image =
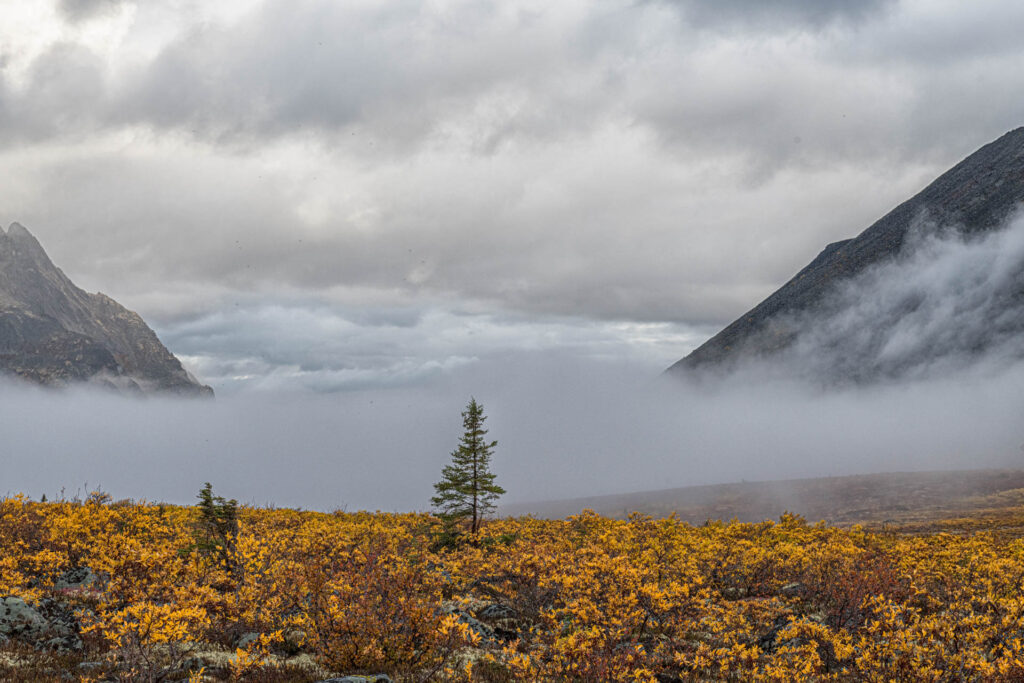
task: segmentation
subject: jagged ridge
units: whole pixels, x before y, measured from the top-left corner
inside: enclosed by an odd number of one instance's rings
[[[197,382],[186,372],[177,358],[167,350],[140,316],[100,293],[90,294],[77,287],[49,258],[36,238],[20,224],[14,222],[6,232],[0,226],[0,371],[45,385],[58,385],[78,381],[97,382],[122,388],[192,395],[212,395],[212,389]]]

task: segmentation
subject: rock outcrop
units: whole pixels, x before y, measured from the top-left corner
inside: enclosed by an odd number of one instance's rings
[[[70,609],[54,600],[44,599],[34,606],[17,596],[0,596],[0,645],[9,640],[14,640],[39,649],[65,652],[82,649],[82,643],[78,633],[78,624]]]
[[[6,232],[0,227],[0,373],[45,385],[65,385],[78,382],[86,382],[132,391],[169,393],[194,396],[212,395],[212,390],[192,378],[175,356],[168,351],[140,316],[100,293],[90,294],[75,286],[63,272],[53,264],[35,237],[20,224],[14,222]]]
[[[930,232],[954,231],[961,240],[979,239],[997,230],[1024,200],[1024,128],[1018,128],[977,150],[909,200],[900,205],[855,238],[830,244],[810,263],[774,293],[666,371],[670,374],[687,375],[698,369],[723,369],[749,359],[771,359],[782,351],[793,349],[802,334],[827,316],[836,315],[835,300],[830,311],[822,304],[842,283],[860,285],[858,278],[876,267],[906,255],[904,246]],[[871,343],[884,346],[887,331],[880,327],[900,322],[900,311],[894,310],[887,320],[860,321],[880,328]],[[1009,283],[1000,294],[1008,306],[1018,306],[1024,298],[1024,284]],[[862,376],[853,378],[858,381],[880,374],[869,359],[855,358],[842,372],[854,366]],[[974,334],[962,349],[944,348],[943,352],[983,352],[987,341]],[[1002,309],[988,312],[1002,319],[1010,318],[1017,331],[1024,332],[1024,316]],[[928,362],[927,357],[902,361],[901,367]],[[842,345],[842,339],[831,339],[828,343]],[[908,310],[917,304],[908,296]],[[857,298],[848,294],[847,301]]]

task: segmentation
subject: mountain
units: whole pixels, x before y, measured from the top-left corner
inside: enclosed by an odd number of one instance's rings
[[[852,239],[828,244],[818,256],[775,292],[666,371],[672,375],[690,375],[696,370],[731,368],[746,360],[786,358],[801,364],[815,356],[818,369],[846,379],[860,380],[918,372],[946,358],[983,355],[996,345],[1014,340],[1019,353],[1024,325],[1024,262],[1005,263],[999,252],[1021,255],[1014,242],[977,247],[1005,227],[1024,198],[1024,128],[1019,128],[982,147]],[[933,263],[936,258],[945,258],[946,274]],[[900,347],[909,339],[912,349]]]
[[[6,232],[0,226],[0,372],[44,385],[63,385],[78,382],[87,382],[132,391],[155,392],[212,397],[212,389],[197,382],[182,366],[179,360],[167,350],[140,316],[100,293],[90,294],[77,287],[51,261],[35,237],[20,224],[14,222]]]

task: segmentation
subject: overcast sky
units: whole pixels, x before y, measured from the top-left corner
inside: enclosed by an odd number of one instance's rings
[[[89,291],[103,291],[143,315],[175,353],[221,393],[286,386],[331,390],[400,384],[523,349],[628,359],[655,373],[779,286],[828,242],[854,235],[978,146],[1024,122],[1024,45],[1019,36],[1024,6],[1016,2],[779,2],[630,0],[473,2],[108,0],[0,1],[0,221],[25,223],[72,280]]]
[[[541,0],[387,2],[383,0],[0,0],[0,222],[27,225],[62,269],[83,289],[104,292],[144,316],[171,350],[220,395],[214,407],[141,404],[1,392],[7,487],[35,493],[104,482],[118,495],[188,502],[207,472],[228,496],[297,505],[422,508],[459,431],[458,412],[472,393],[486,405],[500,453],[496,466],[512,501],[761,477],[997,464],[1019,456],[1020,371],[994,371],[961,381],[830,396],[788,389],[668,396],[650,385],[662,370],[777,288],[830,242],[855,235],[979,146],[1024,123],[1024,3],[939,1]]]

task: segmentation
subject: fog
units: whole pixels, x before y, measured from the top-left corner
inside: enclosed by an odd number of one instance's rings
[[[798,331],[795,345],[774,367],[790,374],[843,381],[874,378],[905,379],[952,376],[969,366],[976,372],[1000,372],[1024,355],[1020,339],[1024,321],[1024,216],[1014,215],[1000,231],[965,236],[956,226],[936,225],[923,216],[913,226],[898,257],[875,266],[835,288],[818,310],[783,322]]]
[[[95,393],[5,389],[0,395],[6,461],[1,493],[72,495],[100,487],[114,496],[189,503],[204,481],[212,481],[217,492],[249,503],[322,509],[426,510],[433,486],[461,433],[460,413],[471,393],[484,404],[491,436],[499,441],[492,465],[509,503],[720,482],[826,476],[883,471],[1012,466],[1019,463],[1024,433],[1019,417],[1024,401],[1024,366],[998,375],[823,393],[796,383],[722,388],[707,394],[651,380],[610,364],[579,364],[567,359],[523,357],[513,364],[470,371],[438,386],[329,394],[245,395],[209,401],[135,400]]]
[[[299,388],[241,391],[212,400],[137,399],[85,388],[62,391],[7,384],[0,391],[0,419],[6,463],[0,493],[71,497],[99,488],[116,497],[188,504],[205,480],[220,494],[248,503],[320,509],[426,510],[434,483],[461,435],[460,413],[472,395],[485,406],[491,438],[499,440],[492,466],[511,503],[716,483],[896,471],[1020,466],[1024,439],[1024,362],[1020,362],[1018,285],[1024,259],[1024,220],[1016,217],[1004,231],[971,240],[924,222],[901,256],[848,282],[825,302],[829,313],[789,320],[801,330],[794,347],[778,358],[751,364],[715,381],[683,381],[663,376],[655,362],[547,348],[487,354],[402,385],[358,387],[328,393]],[[857,382],[873,372],[881,379]]]
[[[1011,466],[1019,463],[1024,433],[1019,418],[1024,401],[1024,366],[1016,365],[997,375],[961,373],[954,379],[826,391],[796,382],[734,383],[714,388],[682,387],[615,364],[525,354],[506,363],[473,368],[428,385],[327,394],[243,394],[211,401],[141,400],[83,391],[61,392],[6,388],[0,395],[6,462],[1,493],[72,495],[100,487],[114,496],[189,503],[204,481],[212,481],[217,492],[249,503],[322,509],[423,510],[461,432],[460,413],[471,394],[484,404],[491,436],[499,441],[492,467],[508,492],[504,502],[519,502],[730,481],[765,480],[887,471]]]
[[[0,15],[0,222],[28,225],[68,276],[88,291],[102,291],[141,315],[185,364],[219,393],[215,401],[140,400],[79,389],[57,392],[0,384],[0,493],[70,495],[100,486],[114,496],[190,503],[203,482],[245,502],[321,508],[423,510],[461,431],[460,412],[472,395],[484,404],[497,448],[494,465],[509,503],[717,482],[890,470],[1016,464],[1021,453],[1018,283],[1024,256],[1024,228],[970,243],[924,231],[899,264],[874,270],[834,294],[827,314],[790,320],[798,341],[786,354],[710,382],[674,383],[660,374],[709,334],[769,294],[825,243],[854,233],[961,158],[1024,120],[1021,3],[991,0],[979,6],[882,0],[858,3],[612,0],[606,3],[341,3],[325,1],[51,0],[3,4]]]

